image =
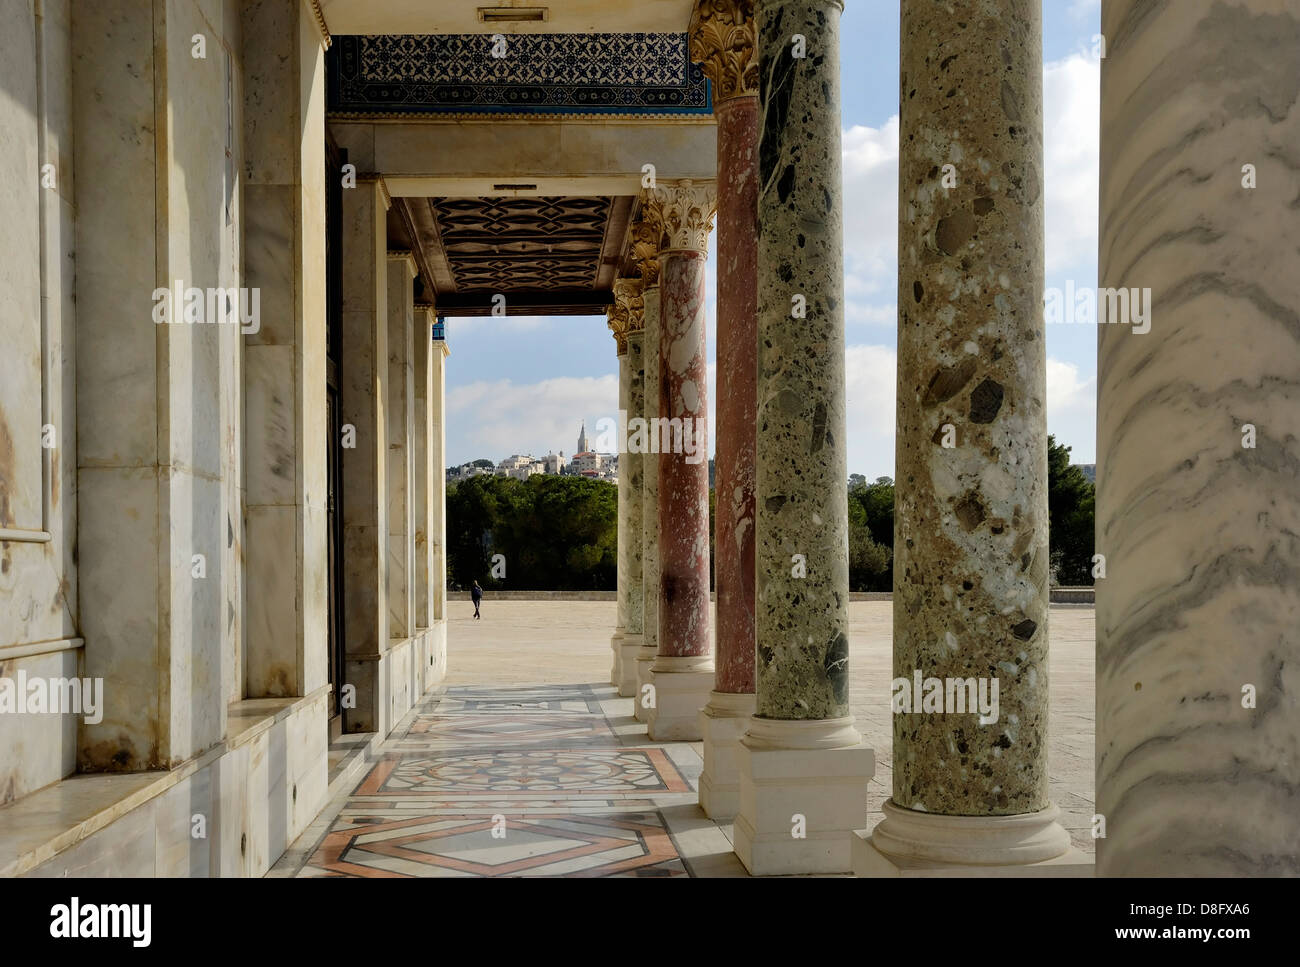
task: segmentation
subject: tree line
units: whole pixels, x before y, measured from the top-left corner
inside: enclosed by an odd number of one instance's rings
[[[525,480],[484,475],[450,485],[447,496],[448,584],[454,589],[468,587],[476,578],[485,589],[569,590],[615,590],[617,578],[617,486],[611,482],[572,476],[536,475]],[[1049,437],[1048,499],[1050,519],[1050,554],[1056,583],[1067,586],[1091,586],[1095,488],[1079,468],[1069,464],[1069,449]],[[888,591],[892,589],[894,481],[886,476],[871,482],[856,474],[849,479],[848,500],[850,589],[856,591]],[[710,491],[710,537],[712,550],[715,500]]]

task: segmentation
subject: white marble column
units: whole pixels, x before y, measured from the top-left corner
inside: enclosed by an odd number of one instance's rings
[[[239,642],[232,634],[230,613],[239,605],[233,546],[242,529],[231,517],[234,457],[240,434],[236,396],[242,326],[217,311],[207,324],[191,323],[165,290],[240,286],[237,209],[227,224],[217,187],[225,177],[226,129],[207,120],[228,115],[222,65],[226,49],[220,36],[210,37],[207,62],[191,57],[190,35],[206,25],[193,7],[168,11],[164,32],[151,4],[78,4],[72,24],[73,129],[77,175],[76,250],[76,365],[79,630],[86,642],[80,674],[103,681],[102,720],[79,724],[74,736],[82,771],[139,771],[173,768],[223,740]],[[41,492],[2,485],[0,527],[30,527],[25,501]],[[3,189],[6,201],[36,190],[38,171],[34,167]],[[40,435],[41,426],[21,425],[7,431],[19,443]],[[24,152],[21,130],[6,135],[5,151]],[[14,601],[6,576],[0,600]],[[36,608],[62,607],[62,602],[31,601]]]
[[[845,414],[843,257],[838,0],[759,0],[757,5],[760,92],[757,417],[756,422],[756,709],[738,750],[739,810],[735,819],[735,852],[752,874],[847,872],[851,831],[865,821],[867,783],[874,770],[874,754],[861,740],[849,711],[846,421]],[[803,57],[796,57],[791,35],[804,36]],[[803,298],[803,317],[791,312]]]
[[[436,320],[433,329],[432,371],[430,397],[431,421],[431,465],[430,489],[432,496],[432,522],[430,526],[430,541],[432,553],[432,628],[435,634],[433,646],[437,677],[441,678],[446,669],[446,589],[447,567],[446,536],[446,365],[451,352],[445,337],[444,322]]]
[[[388,579],[389,638],[401,640],[412,636],[414,627],[415,575],[412,452],[414,393],[412,364],[414,329],[413,284],[418,272],[414,257],[408,252],[389,251],[387,266],[387,288],[388,360],[386,410],[387,429]]]
[[[1108,45],[1101,69],[1099,286],[1136,295],[1126,316],[1098,324],[1098,367],[1096,552],[1105,558],[1105,576],[1096,581],[1097,814],[1105,819],[1105,837],[1097,839],[1097,873],[1109,876],[1296,876],[1300,868],[1300,326],[1300,6],[1285,0],[1184,0],[1169,4],[1104,0],[1101,25]]]
[[[241,5],[244,119],[242,177],[245,284],[259,291],[262,318],[259,330],[246,336],[243,349],[245,578],[246,609],[243,681],[247,698],[306,694],[326,684],[327,591],[326,406],[323,394],[326,352],[324,327],[318,323],[325,313],[324,100],[299,82],[302,76],[324,83],[324,53],[309,10],[303,5],[262,2]]]
[[[343,483],[343,539],[342,572],[345,600],[345,683],[356,688],[356,709],[344,709],[345,731],[388,733],[390,724],[384,659],[390,643],[386,549],[388,537],[386,393],[388,380],[388,309],[386,215],[391,200],[380,176],[359,176],[356,187],[343,191],[342,368],[340,375],[341,417],[345,439],[340,441]]]

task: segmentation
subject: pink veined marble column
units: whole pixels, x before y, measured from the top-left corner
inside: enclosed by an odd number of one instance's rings
[[[717,225],[718,264],[717,277],[717,421],[715,505],[715,574],[717,593],[717,649],[715,659],[715,691],[727,693],[754,693],[755,654],[754,605],[755,583],[755,432],[757,349],[757,290],[758,100],[756,95],[727,98],[717,105],[719,187]]]
[[[654,203],[661,209],[665,243],[661,256],[659,364],[660,426],[651,443],[659,452],[659,652],[651,668],[654,703],[648,714],[648,734],[652,740],[701,740],[700,709],[707,704],[714,680],[710,623],[708,460],[705,312],[705,254],[715,209],[715,183],[684,180],[659,184],[654,190]]]
[[[659,445],[669,444],[670,452],[661,452],[659,460],[660,570],[659,623],[659,656],[704,657],[710,653],[710,591],[707,439],[704,433],[707,415],[707,361],[705,315],[705,253],[701,251],[665,251],[661,263],[660,415],[669,421],[669,431],[660,435]],[[683,428],[679,434],[671,421],[678,421]],[[683,452],[694,447],[694,455]]]

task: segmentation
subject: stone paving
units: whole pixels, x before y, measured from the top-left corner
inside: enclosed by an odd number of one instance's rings
[[[468,602],[449,602],[449,678],[406,716],[350,791],[336,798],[271,871],[276,876],[744,876],[731,849],[732,825],[709,822],[696,805],[696,786],[702,766],[700,743],[652,743],[631,714],[631,698],[619,698],[608,682],[614,602],[485,601],[480,622]],[[1092,854],[1094,612],[1091,606],[1055,605],[1051,611],[1051,706],[1049,768],[1052,795],[1077,848]],[[868,791],[867,814],[874,825],[890,786],[891,605],[887,602],[851,603],[851,704],[858,728],[875,750],[878,768]]]

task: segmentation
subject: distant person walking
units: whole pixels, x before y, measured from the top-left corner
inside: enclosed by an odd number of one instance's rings
[[[475,619],[480,619],[480,605],[483,594],[483,590],[476,579],[471,590],[471,596],[474,606],[474,615]]]

